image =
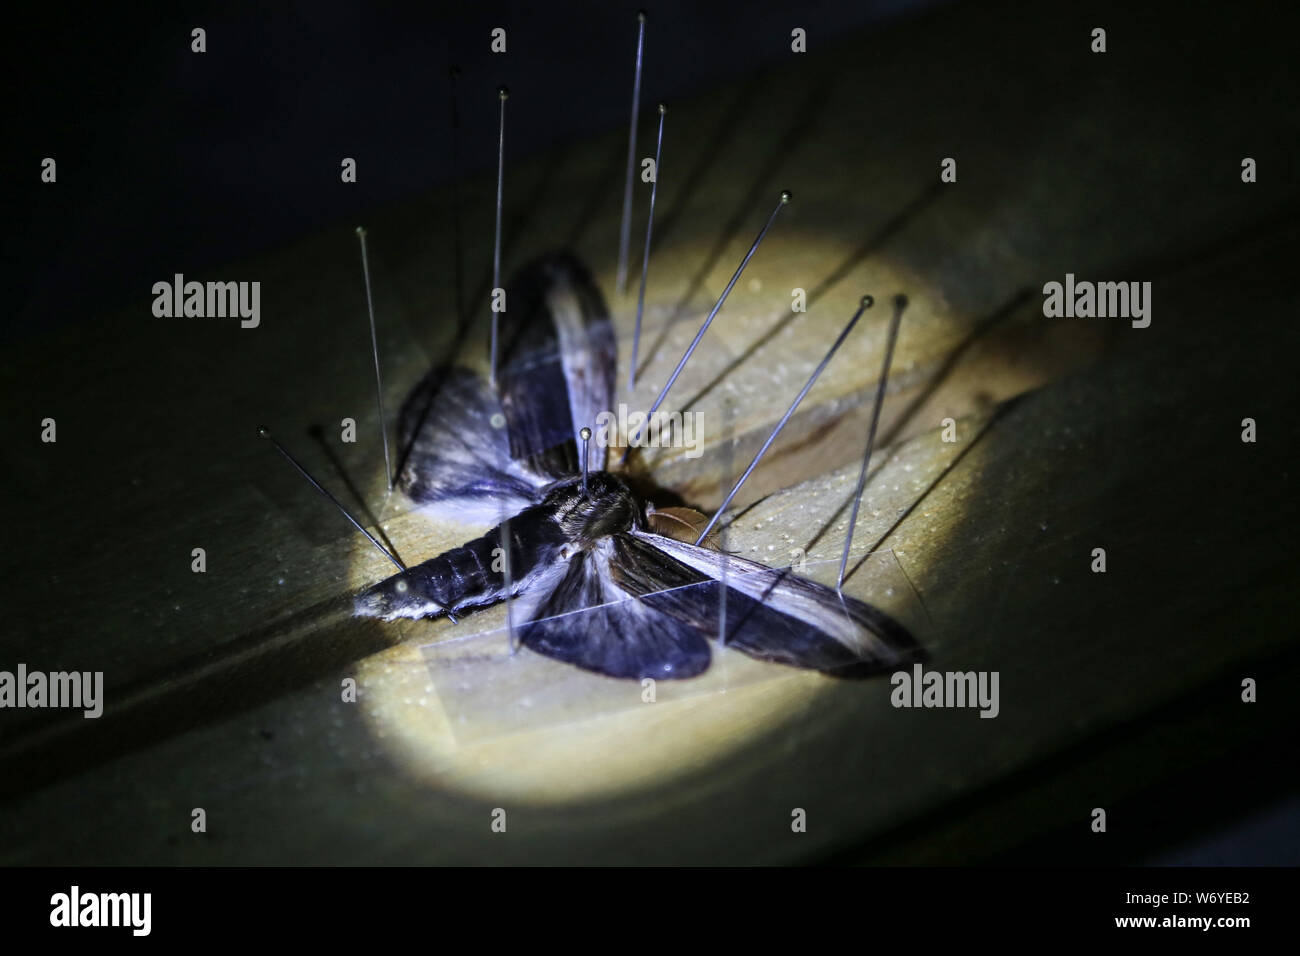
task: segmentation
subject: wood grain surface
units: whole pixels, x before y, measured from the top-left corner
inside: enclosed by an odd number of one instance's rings
[[[642,701],[640,688],[504,649],[502,608],[451,623],[353,620],[351,594],[392,570],[254,434],[265,423],[413,564],[483,532],[483,526],[434,522],[386,491],[355,236],[332,230],[222,271],[262,282],[262,325],[152,317],[149,302],[12,346],[3,360],[5,666],[105,671],[104,717],[0,713],[0,861],[7,863],[754,863],[836,858],[917,862],[985,860],[1073,824],[1086,842],[1088,812],[1156,786],[1215,754],[1271,746],[1296,705],[1239,703],[1239,680],[1296,674],[1294,525],[1296,176],[1282,156],[1296,143],[1297,117],[1278,92],[1292,67],[1265,60],[1248,80],[1212,75],[1201,66],[1226,36],[1184,26],[1173,43],[1162,18],[1105,6],[1113,53],[1088,54],[1089,19],[1007,4],[942,8],[672,105],[667,125],[639,387],[618,400],[646,408],[785,187],[795,192],[667,403],[702,416],[703,455],[665,447],[644,456],[654,479],[700,508],[714,509],[866,292],[878,299],[733,506],[726,547],[770,565],[807,559],[811,577],[833,581],[882,355],[891,295],[909,297],[858,527],[851,592],[895,611],[913,626],[937,669],[999,672],[1000,714],[891,707],[889,679],[848,683],[722,653],[708,674]],[[437,361],[484,368],[494,177],[480,177],[381,211],[366,222],[388,409]],[[592,268],[619,328],[622,383],[636,299],[613,289],[625,130],[512,165],[506,179],[505,272],[550,249],[572,249]],[[1153,323],[1043,317],[1041,286],[1065,276],[1153,282]],[[1259,157],[1261,182],[1240,183],[1241,156]],[[938,183],[940,158],[958,158],[958,183]],[[35,440],[44,416],[58,420],[57,445]],[[207,810],[208,833],[190,833],[191,808]],[[338,441],[343,417],[358,421],[357,443]],[[508,836],[490,831],[492,809],[507,810]],[[791,833],[792,808],[808,811],[808,833]],[[1258,421],[1259,442],[1240,441],[1242,418]],[[207,573],[190,572],[193,547],[207,549]],[[358,703],[339,699],[344,678],[358,680]],[[1089,571],[1094,547],[1108,553],[1106,574]],[[793,288],[808,292],[808,312],[791,312]],[[943,419],[955,419],[958,441],[942,441]],[[649,192],[637,192],[639,234]]]

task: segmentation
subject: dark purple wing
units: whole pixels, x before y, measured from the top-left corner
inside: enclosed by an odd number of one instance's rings
[[[500,364],[497,391],[481,376],[465,368],[439,367],[427,374],[405,400],[399,418],[399,487],[412,499],[426,506],[442,507],[462,518],[490,521],[539,501],[541,490],[554,480],[579,473],[575,436],[584,425],[595,428],[596,416],[612,407],[616,356],[614,334],[603,299],[586,270],[570,255],[553,255],[535,261],[519,271],[506,290],[506,310],[500,317]],[[592,452],[591,467],[603,468],[604,449]]]
[[[920,647],[905,628],[877,608],[795,575],[646,532],[612,534],[591,551],[579,552],[534,580],[530,591],[516,600],[517,632],[523,644],[541,653],[612,677],[691,678],[708,667],[711,655],[707,641],[718,638],[725,620],[726,645],[756,658],[844,676],[864,676],[894,669],[923,656]]]
[[[660,581],[692,579],[703,583],[661,592],[651,598],[657,609],[715,639],[723,629],[722,612],[725,589],[725,645],[760,659],[847,676],[863,676],[893,669],[921,658],[921,648],[904,626],[873,606],[800,577],[787,569],[776,569],[648,532],[634,531],[619,538],[615,573],[629,589],[655,588]]]
[[[611,408],[616,367],[615,338],[605,303],[586,269],[570,255],[550,255],[524,266],[507,288],[506,311],[500,316],[501,401],[507,425],[511,457],[529,463],[532,470],[556,479],[578,474],[577,435],[583,426],[595,429],[597,416]],[[604,449],[598,449],[590,464],[596,471],[604,468]]]
[[[706,670],[712,658],[708,644],[697,628],[661,611],[658,597],[641,598],[621,584],[611,569],[614,541],[626,536],[616,534],[591,551],[581,551],[555,566],[550,574],[535,581],[533,589],[516,599],[516,633],[522,644],[536,652],[591,671],[622,678],[678,679],[692,677]]]

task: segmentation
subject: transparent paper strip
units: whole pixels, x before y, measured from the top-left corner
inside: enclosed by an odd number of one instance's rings
[[[420,647],[423,660],[458,743],[468,744],[528,729],[587,720],[630,709],[715,694],[788,675],[792,668],[754,659],[737,650],[719,647],[715,634],[710,642],[712,665],[700,675],[684,680],[641,681],[608,677],[552,659],[521,646],[511,655],[508,629],[499,627],[461,636],[454,636]],[[880,608],[904,625],[925,645],[926,613],[892,550],[852,555],[850,567],[859,566],[846,584],[845,593]],[[801,576],[833,587],[838,570],[838,559],[812,562],[795,569]],[[580,628],[590,609],[567,615]],[[472,618],[462,621],[462,627],[473,628]],[[707,587],[707,581],[686,588]]]

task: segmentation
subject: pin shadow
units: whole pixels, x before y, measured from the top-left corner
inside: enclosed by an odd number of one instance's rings
[[[557,174],[564,165],[563,161],[568,149],[559,145],[548,152],[545,164],[540,171],[526,201],[514,206],[507,221],[503,222],[501,253],[503,262],[518,244],[519,237],[526,232],[544,201],[551,192],[550,188]],[[492,272],[490,264],[481,281],[469,299],[469,315],[473,315],[487,300],[492,288]]]
[[[952,373],[961,358],[979,339],[1016,312],[1031,295],[1032,290],[1025,286],[1008,301],[978,323],[964,339],[948,354],[921,391],[891,425],[889,429],[880,435],[877,442],[877,448],[887,448],[914,417],[927,400]],[[825,535],[851,504],[852,493],[806,544],[806,550],[811,550]],[[944,471],[943,476],[961,459],[988,429],[992,422],[1000,418],[1015,399],[1000,404],[990,420]],[[895,523],[890,530],[868,549],[868,555],[899,525]],[[864,491],[879,470],[879,466],[870,472],[863,487]],[[908,513],[916,506],[914,502]],[[860,561],[853,570],[862,565]],[[933,484],[924,494],[933,489]]]
[[[721,120],[712,131],[698,138],[701,149],[691,169],[677,180],[683,184],[677,192],[673,204],[657,222],[658,227],[651,246],[651,252],[660,247],[664,237],[670,231],[703,183],[711,167],[723,153],[727,144],[733,137],[747,110],[758,101],[756,94],[766,80],[766,74],[760,73],[752,77],[723,110]]]
[[[675,307],[671,318],[663,325],[655,341],[648,350],[636,377],[643,375],[662,346],[670,329],[686,316],[691,302],[712,270],[746,221],[763,193],[764,188],[770,186],[788,155],[804,141],[826,106],[827,92],[832,84],[828,78],[817,83],[796,109],[794,122],[775,142],[749,188],[743,196],[732,216],[723,226],[716,241],[689,282],[686,290]]]
[[[905,426],[951,374],[961,359],[978,341],[1012,316],[1030,300],[1034,291],[1031,287],[1023,287],[1003,305],[980,321],[947,355],[923,388],[911,401],[907,407],[880,438],[880,443],[887,446],[895,440]]]
[[[610,156],[600,167],[600,172],[594,179],[594,187],[589,191],[587,200],[575,219],[573,229],[565,239],[565,248],[573,249],[592,222],[605,199],[612,182],[616,181],[623,153],[623,148],[620,142],[615,141]]]
[[[551,182],[563,164],[564,148],[558,147],[552,151],[548,162],[539,175],[531,199],[522,210],[513,213],[507,233],[508,238],[503,237],[502,257],[511,249],[526,225],[536,214]],[[393,478],[396,483],[408,460],[420,427],[443,389],[440,381],[436,387],[428,391],[419,409],[408,409],[405,401],[398,411],[398,452]],[[431,362],[429,370],[451,367],[464,347],[473,324],[473,313],[480,301],[485,301],[492,280],[490,267],[479,288],[470,300],[474,305],[460,318],[455,334],[440,357]],[[402,442],[401,423],[404,419],[414,422],[409,438]],[[457,248],[459,255],[460,243],[458,239]]]
[[[925,189],[887,221],[837,266],[815,287],[809,291],[805,304],[810,307],[847,276],[857,266],[869,256],[884,246],[942,193],[941,184],[935,183]],[[797,316],[805,314],[791,310],[785,316],[729,363],[714,379],[682,405],[681,410],[686,411],[708,395],[729,376],[784,330]]]
[[[308,428],[309,435],[315,440],[326,456],[335,472],[346,488],[362,514],[371,526],[375,528],[379,537],[391,553],[401,560],[401,556],[377,518],[372,512],[363,495],[352,479],[342,462],[326,440],[324,428],[317,423]]]
[[[1026,287],[976,325],[971,331],[945,358],[921,391],[877,441],[877,448],[888,447],[929,398],[952,373],[962,356],[982,337],[1017,311],[1031,295],[1032,289]],[[1018,396],[1000,404],[984,428],[969,442],[936,480],[909,508],[890,529],[868,548],[867,555],[875,551],[879,546],[915,508],[971,449],[988,430],[1018,400]],[[825,536],[851,505],[857,489],[832,513],[806,544],[805,551],[811,551]],[[727,525],[739,519],[771,495],[766,495],[748,504],[728,521]],[[879,466],[868,474],[863,493],[881,468]],[[846,582],[865,560],[865,556],[845,575]]]
[[[459,68],[453,64],[449,71],[449,98],[451,118],[452,178],[453,201],[452,214],[452,236],[454,280],[455,284],[454,295],[457,324],[457,342],[461,339],[470,322],[471,313],[465,291],[465,263],[464,258],[463,203],[461,183],[460,140],[460,124],[456,81],[459,76]]]
[[[994,412],[983,426],[940,473],[892,524],[868,547],[867,551],[845,576],[846,581],[864,565],[867,559],[887,539],[948,476],[970,453],[973,448],[1022,400],[1023,395],[1017,395],[999,404]],[[831,519],[832,523],[849,504],[847,500]],[[829,522],[819,533],[818,537],[826,532]]]
[[[345,667],[401,641],[374,622],[359,621],[352,616],[352,596],[334,597],[228,642],[215,650],[193,655],[112,691],[115,706],[93,722],[63,713],[51,719],[30,722],[8,737],[0,754],[0,801],[21,797],[58,780],[146,748],[195,728],[210,726],[338,674]]]

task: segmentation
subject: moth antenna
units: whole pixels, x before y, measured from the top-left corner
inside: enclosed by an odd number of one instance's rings
[[[393,476],[387,439],[386,416],[383,401],[383,395],[376,327],[371,290],[365,228],[358,226],[356,232],[359,238],[372,342],[372,348],[376,379],[376,390],[379,420],[383,442],[385,465],[385,473],[389,493],[393,491]]]
[[[745,268],[771,227],[781,209],[791,201],[793,196],[789,189],[781,192],[779,201],[722,293],[717,302],[701,326],[698,332],[647,414],[645,420],[640,423],[635,433],[630,439],[622,457],[622,463],[626,464],[627,459],[645,427],[662,404],[668,393],[701,340]]]
[[[584,499],[588,493],[588,472],[589,452],[588,454],[589,443],[592,433],[590,428],[584,426],[580,431],[580,437],[582,441],[582,492]]]
[[[865,451],[850,516],[836,587],[841,593],[861,500],[864,489],[875,438],[893,352],[898,334],[902,315],[907,305],[906,296],[898,295],[893,300],[894,310],[889,329],[885,354],[874,403]]]
[[[508,87],[502,86],[498,91],[500,106],[498,152],[498,169],[493,267],[493,290],[501,288],[500,281],[501,241],[503,198],[504,140],[504,127],[505,105],[509,95]],[[493,308],[491,322],[490,382],[495,390],[498,361],[498,339],[499,313]]]
[[[643,53],[646,17],[645,10],[637,12],[638,34],[631,112],[626,180],[622,216],[617,274],[617,291],[621,296],[625,291],[627,272],[627,264],[630,241],[631,211],[633,196],[633,181]]]
[[[656,150],[654,165],[654,178],[651,185],[651,191],[637,309],[631,355],[628,387],[630,391],[634,388],[637,370],[639,341],[641,333],[642,322],[656,198],[660,167],[660,161],[666,106],[662,103],[658,105],[659,119]]]
[[[754,470],[803,399],[810,390],[835,353],[842,344],[858,321],[865,310],[873,305],[874,299],[869,295],[863,295],[858,308],[770,434],[740,478],[735,484],[695,542],[698,547],[725,511],[743,484]]]
[[[267,427],[262,426],[258,428],[258,435],[270,441],[279,453],[322,495],[330,501],[357,530],[369,540],[372,545],[383,554],[401,571],[407,571],[406,566],[361,525],[353,515],[297,461],[271,434]]]

